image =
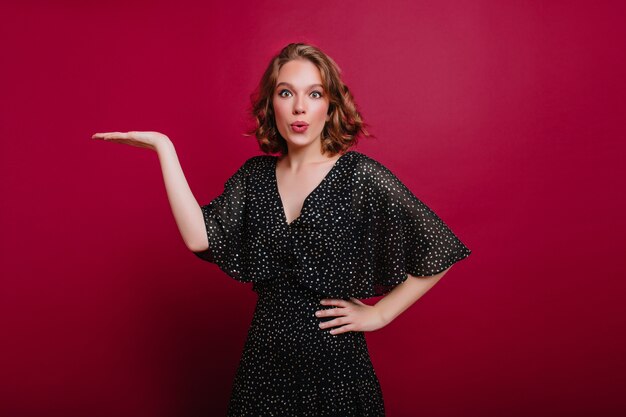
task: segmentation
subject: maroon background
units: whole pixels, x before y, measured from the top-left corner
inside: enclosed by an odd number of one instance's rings
[[[183,245],[168,204],[156,153],[90,139],[96,131],[160,130],[172,139],[193,192],[201,204],[220,194],[225,180],[249,157],[259,153],[254,139],[243,137],[248,99],[271,56],[291,41],[315,43],[337,61],[376,139],[364,139],[356,149],[384,163],[445,221],[473,251],[422,299],[382,330],[366,334],[389,416],[555,416],[624,415],[625,356],[625,222],[624,218],[625,6],[620,1],[450,1],[222,2],[218,3],[141,1],[130,2],[38,1],[2,3],[2,42],[0,136],[2,143],[1,161],[0,416],[188,416],[223,415],[256,298],[249,286],[230,279],[215,266],[198,260]]]

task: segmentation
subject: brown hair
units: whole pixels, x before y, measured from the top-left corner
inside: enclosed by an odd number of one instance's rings
[[[273,94],[277,81],[280,68],[288,62],[297,59],[305,59],[311,61],[319,69],[324,90],[329,98],[329,120],[325,125],[321,134],[322,153],[330,152],[332,154],[345,151],[357,144],[360,135],[375,137],[367,132],[364,126],[368,126],[362,119],[353,97],[348,88],[341,79],[341,71],[337,64],[328,56],[315,46],[302,43],[291,43],[284,47],[277,55],[273,57],[264,73],[256,90],[251,96],[251,107],[248,112],[257,125],[245,133],[244,136],[256,136],[260,149],[265,153],[274,153],[279,152],[284,155],[288,150],[286,142],[277,129],[273,107]]]

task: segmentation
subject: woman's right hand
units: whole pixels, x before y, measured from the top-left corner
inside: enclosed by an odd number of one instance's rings
[[[155,150],[161,144],[166,143],[170,139],[165,135],[159,132],[147,131],[131,131],[127,132],[114,132],[96,133],[92,135],[92,139],[97,139],[144,148]]]

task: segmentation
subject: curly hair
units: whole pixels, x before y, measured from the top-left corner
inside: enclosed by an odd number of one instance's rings
[[[265,153],[274,153],[279,152],[284,155],[288,153],[287,143],[278,130],[276,125],[273,104],[273,93],[277,82],[279,70],[289,61],[297,59],[305,59],[310,61],[319,69],[324,90],[329,98],[329,120],[325,125],[321,134],[322,153],[330,152],[332,154],[343,152],[356,145],[360,135],[374,137],[366,129],[367,124],[363,121],[353,97],[348,88],[341,79],[341,71],[337,64],[327,55],[315,46],[302,43],[290,43],[282,49],[280,53],[273,57],[263,75],[257,88],[250,97],[251,103],[249,114],[255,123],[255,127],[247,131],[244,136],[255,136],[261,150]]]

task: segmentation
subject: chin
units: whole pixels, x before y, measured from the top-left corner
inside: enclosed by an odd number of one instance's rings
[[[303,135],[293,134],[291,133],[287,135],[282,135],[285,139],[288,144],[296,146],[305,146],[310,144],[315,141],[308,135]]]

